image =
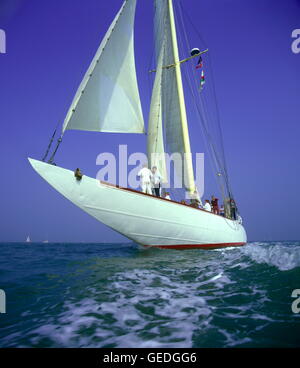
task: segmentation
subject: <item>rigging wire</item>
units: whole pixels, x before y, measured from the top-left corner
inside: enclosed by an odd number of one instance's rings
[[[225,157],[222,133],[219,116],[219,111],[216,96],[215,88],[213,79],[206,88],[211,91],[214,99],[216,110],[216,114],[215,119],[209,112],[209,108],[208,97],[198,91],[195,93],[195,86],[191,79],[191,75],[193,73],[195,79],[197,76],[196,69],[192,69],[192,73],[189,68],[183,68],[183,73],[187,80],[197,113],[199,116],[203,132],[207,139],[206,144],[210,147],[209,152],[212,157],[217,173],[216,179],[224,179],[222,180],[217,180],[219,186],[223,197],[225,197],[224,187],[222,183],[223,181],[226,186],[228,194],[232,197],[232,193],[229,182]],[[176,5],[178,9],[179,19],[177,19],[177,23],[181,26],[183,32],[179,32],[179,39],[185,51],[186,47],[190,50],[190,46],[183,16],[183,10],[181,2],[178,0],[178,6]],[[217,129],[220,136],[220,145],[221,149],[220,158],[209,128],[213,126],[212,122],[217,121]],[[208,56],[211,66],[210,56]],[[212,68],[210,68],[212,73]]]
[[[48,163],[53,164],[55,165],[54,160],[54,158],[59,147],[62,141],[62,136],[64,135],[60,134],[62,135],[58,138],[56,146],[48,162]]]
[[[61,123],[57,123],[53,134],[51,138],[46,151],[43,157],[42,161],[45,162],[48,155],[52,146],[56,133],[60,124]],[[54,157],[62,140],[63,132],[59,138],[58,138],[56,146],[53,153],[48,161],[48,163],[53,164]]]
[[[216,116],[215,120],[217,124],[218,133],[220,134],[220,145],[222,161],[223,161],[221,166],[224,172],[224,178],[229,195],[232,197],[232,192],[231,187],[229,182],[229,178],[226,159],[224,146],[224,142],[222,128],[220,121],[220,112],[218,102],[216,95],[216,91],[214,79],[214,75],[213,71],[212,62],[209,54],[207,55],[208,59],[210,71],[211,83],[209,83],[212,93],[216,111]],[[184,14],[193,28],[195,32],[198,36],[201,42],[206,46],[206,42],[205,42],[197,28],[192,21],[190,17],[183,7],[181,0],[178,0],[181,14],[182,18],[182,23],[186,35],[186,30],[184,26],[183,15]]]
[[[56,127],[52,136],[49,143],[46,151],[42,159],[43,163],[45,161],[48,155],[53,142],[55,136],[57,131],[57,127]]]
[[[193,88],[194,84],[192,81],[190,73],[189,74],[190,69],[183,68],[183,73],[187,81],[194,102],[194,106],[196,109],[196,113],[202,122],[204,124],[200,125],[201,129],[202,127],[203,135],[209,139],[204,143],[210,147],[209,153],[212,157],[212,161],[216,164],[214,169],[212,165],[212,171],[219,170],[213,143],[211,136],[208,130],[208,125],[206,117],[208,113],[206,109],[206,102],[202,103],[201,95],[197,98],[200,98],[201,107],[204,112],[200,111],[199,106],[197,103],[197,99],[196,95],[195,88]],[[185,41],[188,46],[187,50],[190,50],[190,46],[188,40],[185,28],[184,28],[182,33],[185,34],[186,39]],[[184,42],[181,36],[181,32],[179,32],[179,40],[182,45],[184,45]],[[183,46],[184,51],[187,48]],[[220,186],[221,192],[222,190],[222,186]],[[220,185],[220,184],[217,180],[217,184]],[[196,78],[196,74],[194,71],[195,77]],[[209,160],[210,164],[211,166],[211,162]],[[214,177],[216,181],[216,179],[218,178]]]

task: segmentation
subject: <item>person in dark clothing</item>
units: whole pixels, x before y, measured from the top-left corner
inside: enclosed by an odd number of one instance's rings
[[[154,194],[158,197],[160,197],[161,186],[161,182],[162,178],[159,172],[158,171],[156,166],[153,166],[151,171],[152,173],[151,181],[152,185],[153,194]]]
[[[238,219],[237,218],[236,210],[237,210],[235,202],[233,198],[230,199],[230,204],[231,218],[234,220]]]
[[[212,197],[211,202],[212,208],[212,212],[219,215],[219,211],[218,198],[215,198],[213,194]]]
[[[80,170],[81,169],[77,168],[74,173],[75,178],[79,181],[82,179],[83,175]]]

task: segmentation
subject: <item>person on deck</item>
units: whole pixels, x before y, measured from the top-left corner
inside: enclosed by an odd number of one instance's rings
[[[220,207],[220,215],[224,217],[225,217],[225,211],[223,203]]]
[[[161,182],[162,178],[156,166],[153,166],[151,171],[152,173],[151,181],[154,194],[158,197],[160,197],[160,192]]]
[[[237,218],[236,210],[237,210],[235,202],[233,198],[230,198],[230,205],[231,219],[236,220]]]
[[[214,197],[214,195],[212,195],[211,203],[212,207],[212,212],[219,215],[220,211],[219,212],[218,198]]]
[[[199,208],[200,202],[198,196],[197,190],[195,190],[191,197],[190,204],[192,207]]]
[[[141,181],[141,188],[143,193],[152,194],[152,190],[151,183],[152,173],[150,169],[148,168],[147,164],[144,164],[142,169],[138,172],[138,176],[140,177]]]
[[[81,169],[77,168],[74,173],[75,178],[79,181],[82,179],[83,175],[80,170]]]
[[[171,200],[171,198],[169,194],[169,192],[165,192],[164,197],[165,199],[170,200]]]
[[[212,208],[211,210],[211,205],[209,200],[207,199],[206,198],[205,203],[203,207],[203,209],[209,212],[211,212]]]
[[[230,198],[228,197],[227,196],[224,200],[224,214],[226,218],[231,219],[231,213],[230,202]]]

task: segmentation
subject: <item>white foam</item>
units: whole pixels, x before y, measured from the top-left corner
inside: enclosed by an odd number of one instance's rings
[[[273,245],[264,243],[253,243],[246,246],[242,249],[242,253],[250,257],[254,261],[258,263],[265,263],[271,266],[275,266],[282,271],[290,270],[300,266],[300,247],[291,246],[280,243]]]
[[[201,323],[205,326],[209,320],[212,309],[207,306],[205,299],[197,294],[197,282],[194,287],[190,282],[179,282],[157,272],[158,271],[136,270],[124,272],[115,275],[108,286],[111,294],[111,299],[97,304],[97,294],[92,298],[87,298],[79,302],[69,301],[64,304],[64,312],[59,315],[57,319],[32,331],[34,335],[31,340],[34,345],[44,337],[50,338],[57,345],[67,347],[79,346],[98,347],[110,345],[120,347],[191,347],[194,330],[201,327]],[[92,328],[93,332],[91,336],[85,336],[84,330]]]
[[[190,347],[194,346],[198,335],[209,336],[211,331],[218,330],[225,340],[223,346],[236,346],[247,344],[250,340],[241,326],[233,332],[229,329],[220,330],[220,318],[237,319],[242,327],[242,318],[255,320],[255,329],[260,329],[273,321],[265,312],[264,305],[269,301],[268,293],[264,285],[257,285],[248,280],[246,285],[239,283],[239,275],[235,278],[238,270],[253,267],[254,263],[264,263],[283,271],[300,266],[300,248],[278,243],[274,244],[254,243],[241,248],[235,248],[229,252],[179,253],[166,254],[157,261],[166,261],[162,267],[156,267],[156,254],[148,260],[153,268],[140,269],[138,259],[134,265],[131,261],[126,265],[135,268],[118,272],[111,272],[105,282],[81,292],[89,297],[80,300],[76,299],[70,288],[66,289],[65,302],[60,313],[54,315],[46,311],[51,307],[46,303],[40,319],[32,319],[33,326],[20,334],[8,334],[3,342],[5,346],[13,346],[15,341],[27,341],[29,346],[41,346],[45,338],[48,346],[71,347]],[[29,316],[32,312],[25,310],[23,317]],[[242,304],[236,305],[239,299]]]

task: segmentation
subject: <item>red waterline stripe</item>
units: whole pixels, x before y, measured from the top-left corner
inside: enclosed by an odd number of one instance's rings
[[[242,246],[246,244],[247,243],[241,242],[239,243],[225,243],[205,244],[187,244],[167,245],[145,245],[143,246],[148,247],[163,248],[168,249],[194,249],[192,248],[208,249],[221,248],[237,246]]]

